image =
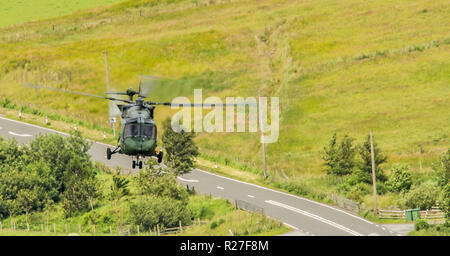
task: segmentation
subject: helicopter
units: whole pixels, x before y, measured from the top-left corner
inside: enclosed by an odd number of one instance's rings
[[[118,145],[112,149],[108,147],[106,151],[106,157],[109,161],[114,154],[124,154],[132,157],[132,168],[134,169],[138,166],[141,170],[143,167],[142,159],[146,157],[156,157],[158,162],[161,163],[163,159],[163,152],[161,148],[157,149],[157,126],[154,121],[154,111],[156,105],[170,106],[174,105],[179,106],[187,106],[198,107],[216,105],[231,105],[229,104],[209,104],[187,103],[159,102],[145,101],[150,91],[150,86],[143,86],[140,78],[138,91],[129,88],[124,92],[107,92],[104,94],[113,95],[123,95],[128,96],[128,99],[101,96],[80,92],[32,84],[23,84],[24,86],[39,89],[53,90],[54,91],[98,98],[109,100],[109,108],[110,116],[120,116],[122,120],[121,125],[121,130],[117,141]],[[233,106],[249,103],[232,103]],[[123,104],[115,104],[114,101],[118,101]],[[135,95],[138,98],[134,99]]]

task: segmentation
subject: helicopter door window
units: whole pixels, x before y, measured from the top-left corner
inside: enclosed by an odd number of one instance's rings
[[[125,128],[125,132],[124,137],[127,137],[138,136],[138,125],[136,124],[126,124]]]
[[[142,136],[149,137],[149,138],[153,138],[154,134],[155,127],[152,125],[145,125],[141,126],[141,132]]]

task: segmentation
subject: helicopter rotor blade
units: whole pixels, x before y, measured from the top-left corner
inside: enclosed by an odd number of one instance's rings
[[[42,89],[55,91],[65,93],[79,95],[93,97],[110,100],[123,101],[121,102],[132,103],[128,100],[118,99],[114,98],[101,96],[97,95],[80,92],[75,91],[71,91],[63,89],[51,87],[47,87],[39,85],[34,84],[24,83],[25,84],[21,84],[24,86],[37,89]]]
[[[127,95],[127,93],[121,92],[105,92],[105,94],[121,95]]]
[[[116,117],[121,116],[122,113],[121,112],[118,107],[113,101],[109,101],[108,107],[110,119],[112,117]]]
[[[190,107],[203,107],[222,106],[244,106],[246,105],[255,107],[256,105],[257,107],[257,103],[253,102],[249,102],[231,103],[199,103],[201,104],[195,103],[182,103],[164,102],[145,102],[146,104],[151,105],[160,105],[178,107],[180,106],[185,107],[189,106]]]
[[[152,88],[155,86],[160,79],[161,78],[155,77],[157,76],[144,75],[140,75],[139,78],[140,78],[139,87],[139,96],[143,98],[147,97],[150,93]]]

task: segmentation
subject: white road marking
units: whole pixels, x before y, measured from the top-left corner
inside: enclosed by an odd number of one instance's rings
[[[361,236],[363,235],[359,233],[334,222],[316,215],[299,209],[285,204],[270,200],[267,200],[264,202],[277,206],[296,212],[312,218],[327,224],[351,234],[357,236]]]
[[[216,188],[221,190],[225,190],[223,189],[225,188],[218,186]]]
[[[298,228],[285,222],[283,224],[293,229],[303,232],[303,230],[301,230]]]
[[[185,179],[181,177],[176,177],[180,180],[186,182],[193,182],[194,183],[195,182],[199,182],[199,180],[197,180]]]
[[[20,134],[10,131],[8,133],[14,136],[25,137],[29,137],[33,135],[27,134]]]
[[[246,195],[250,198],[256,198],[252,195]]]
[[[198,169],[194,169],[200,172],[214,176],[221,178],[248,185],[262,189],[269,191],[270,191],[285,195],[299,199],[323,206],[328,208],[345,214],[365,222],[373,225],[374,223],[371,222],[361,217],[354,215],[342,210],[333,207],[326,204],[315,201],[295,195],[280,191],[268,188],[258,185],[238,180],[227,177],[222,176],[212,173]]]

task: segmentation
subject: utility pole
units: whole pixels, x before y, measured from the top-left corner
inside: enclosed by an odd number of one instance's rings
[[[105,59],[106,75],[106,81],[107,89],[111,88],[108,86],[110,86],[109,81],[109,72],[108,61],[107,50],[104,51]]]
[[[107,50],[104,51],[105,59],[105,63],[106,79],[106,83],[107,89],[108,91],[110,87],[109,74],[108,57]],[[113,133],[114,138],[116,137],[115,134],[115,117],[113,121],[110,117],[110,122],[112,123]]]
[[[372,173],[373,187],[374,205],[374,213],[377,214],[377,200],[376,183],[375,164],[374,148],[373,141],[373,137],[372,132],[370,132],[370,136],[371,152],[371,157]]]
[[[258,94],[259,110],[258,108],[260,124],[261,137],[262,151],[263,157],[264,175],[264,179],[268,178],[267,177],[266,172],[266,161],[265,148],[264,133],[264,129],[263,125],[262,116],[261,110],[262,110],[260,99],[260,91],[258,88]]]

